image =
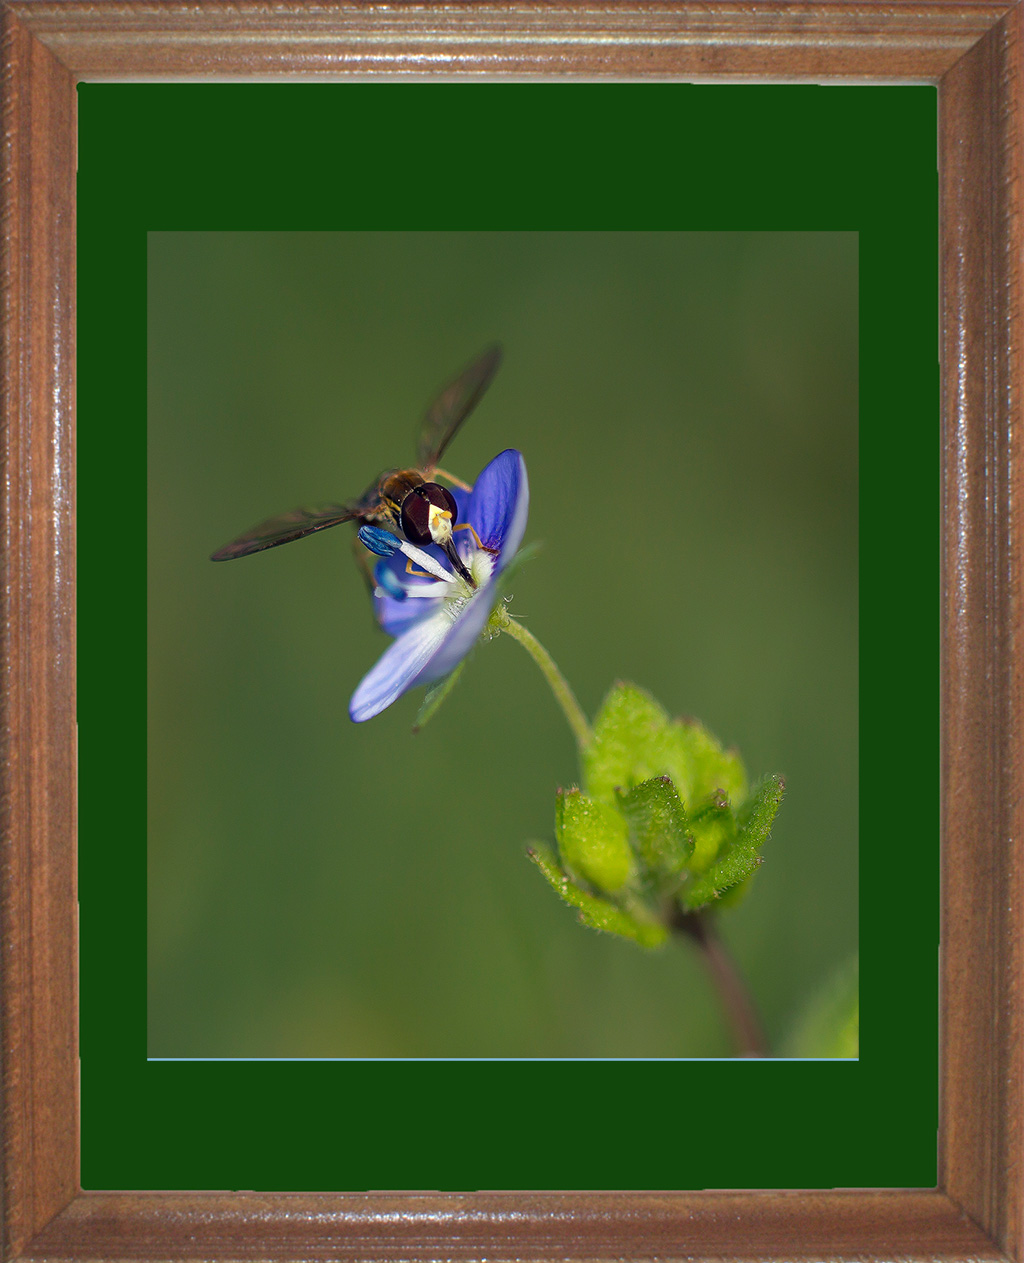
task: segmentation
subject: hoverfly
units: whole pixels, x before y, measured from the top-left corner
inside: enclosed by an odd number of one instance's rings
[[[454,545],[453,531],[458,528],[456,502],[450,491],[434,480],[437,475],[466,490],[470,488],[439,467],[440,458],[457,431],[484,394],[501,362],[501,348],[495,344],[482,354],[440,392],[427,411],[421,427],[416,467],[384,471],[357,501],[297,509],[266,519],[210,555],[213,561],[230,560],[296,540],[310,534],[349,521],[376,526],[405,537],[412,545],[439,544],[461,578],[473,582]]]

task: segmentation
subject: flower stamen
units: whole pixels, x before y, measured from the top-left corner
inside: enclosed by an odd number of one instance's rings
[[[429,574],[440,580],[449,583],[457,583],[456,577],[443,567],[428,554],[416,546],[405,541],[399,541],[399,550]]]
[[[443,567],[428,554],[414,545],[380,528],[364,525],[359,529],[358,536],[361,542],[372,552],[379,556],[388,557],[399,551],[406,555],[410,562],[414,562],[430,575],[447,583],[457,583],[457,578]],[[411,566],[407,564],[407,571],[412,574]]]

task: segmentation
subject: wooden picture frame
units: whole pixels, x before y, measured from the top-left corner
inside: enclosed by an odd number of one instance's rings
[[[1022,524],[1021,372],[1024,151],[1024,5],[968,0],[779,4],[771,0],[598,4],[500,0],[481,4],[198,3],[13,0],[3,5],[3,445],[4,479],[2,900],[3,1214],[4,1259],[475,1258],[1022,1259],[1022,964],[1024,833],[1021,636]],[[299,75],[340,78],[354,75],[907,81],[938,83],[941,215],[944,586],[942,601],[943,824],[939,1186],[928,1190],[316,1195],[81,1193],[78,1172],[74,490],[75,84],[83,78],[282,78]]]

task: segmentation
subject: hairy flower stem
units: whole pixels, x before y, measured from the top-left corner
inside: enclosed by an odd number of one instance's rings
[[[677,910],[672,918],[672,928],[679,933],[687,935],[698,946],[730,1024],[739,1056],[764,1057],[770,1055],[769,1047],[751,997],[734,961],[718,934],[711,913]]]
[[[499,605],[494,612],[498,616],[497,625],[525,648],[537,664],[552,690],[575,736],[581,750],[590,744],[592,733],[587,719],[569,685],[548,652],[527,629],[513,618]]]

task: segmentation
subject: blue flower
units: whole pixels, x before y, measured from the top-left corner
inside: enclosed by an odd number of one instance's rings
[[[349,706],[350,719],[360,723],[377,715],[414,686],[431,683],[450,673],[466,656],[486,626],[499,594],[497,579],[516,554],[525,531],[530,496],[525,465],[520,452],[508,448],[486,466],[471,491],[452,490],[458,509],[458,528],[454,536],[456,550],[476,586],[455,575],[442,549],[432,544],[419,549],[387,533],[366,527],[359,534],[375,552],[394,553],[376,564],[374,606],[380,626],[395,640],[357,687]]]

